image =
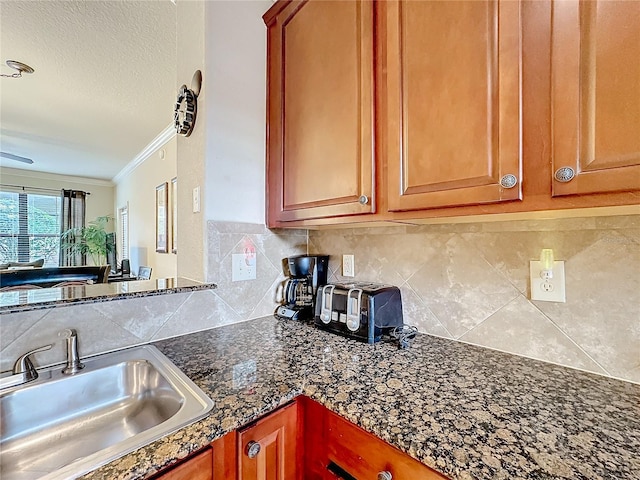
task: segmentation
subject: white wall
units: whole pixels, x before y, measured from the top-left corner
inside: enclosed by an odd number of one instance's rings
[[[216,187],[207,185],[205,174],[205,132],[208,113],[206,107],[207,88],[203,86],[198,97],[198,108],[195,126],[189,137],[177,136],[178,175],[179,181],[178,195],[180,210],[178,218],[178,276],[200,281],[205,279],[205,254],[204,250],[205,226],[205,204],[201,206],[200,212],[193,212],[191,206],[193,188],[199,187],[203,199],[207,189]],[[201,70],[203,77],[207,78],[204,59],[205,43],[205,3],[201,1],[177,1],[177,49],[178,47],[176,90],[183,84],[190,86],[195,71]]]
[[[129,222],[129,241],[131,268],[133,272],[137,272],[139,266],[143,265],[152,267],[152,278],[165,278],[177,276],[177,254],[168,253],[159,253],[155,251],[156,246],[155,227],[155,199],[156,187],[166,181],[170,190],[170,181],[177,174],[177,161],[176,140],[174,136],[170,141],[162,146],[126,176],[118,181],[115,191],[115,211],[124,206],[128,205]],[[118,252],[120,259],[122,259],[122,252]]]
[[[204,81],[207,92],[206,103],[207,116],[206,135],[206,216],[208,220],[265,224],[265,144],[266,46],[266,28],[261,17],[272,4],[269,0],[249,1],[223,1],[206,3],[206,73]]]
[[[177,2],[178,53],[177,87],[183,84],[190,85],[193,73],[200,68],[203,75],[203,85],[198,98],[198,113],[195,127],[190,137],[178,137],[177,149],[178,153],[179,203],[181,211],[178,221],[179,248],[178,275],[197,280],[209,278],[207,270],[209,247],[207,243],[207,222],[218,221],[264,224],[265,188],[265,156],[266,28],[261,17],[272,4],[269,0],[208,2]],[[191,212],[191,198],[193,187],[201,187],[201,212]]]
[[[33,172],[28,170],[0,167],[0,183],[4,184],[51,189],[53,190],[72,189],[86,191],[92,193],[86,199],[86,221],[90,222],[100,216],[114,215],[114,185],[108,181],[90,178],[60,175],[42,172]]]

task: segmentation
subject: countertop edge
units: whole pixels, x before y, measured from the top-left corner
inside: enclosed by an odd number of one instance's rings
[[[170,287],[155,290],[143,291],[123,292],[115,294],[102,294],[84,298],[72,298],[24,304],[0,306],[0,314],[8,314],[47,309],[75,305],[98,303],[134,298],[140,298],[170,294],[216,289],[217,285],[213,283],[207,283],[197,284],[195,281],[193,285],[189,285]],[[74,287],[58,287],[59,290]]]

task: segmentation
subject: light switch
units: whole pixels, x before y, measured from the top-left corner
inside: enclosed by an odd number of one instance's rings
[[[198,186],[194,188],[193,189],[193,206],[192,210],[194,214],[200,212],[200,187]]]

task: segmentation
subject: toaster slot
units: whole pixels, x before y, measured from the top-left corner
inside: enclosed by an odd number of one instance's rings
[[[346,325],[349,330],[355,332],[360,328],[360,307],[363,293],[362,289],[353,288],[348,291],[347,298],[347,306]]]
[[[322,300],[321,307],[320,320],[325,324],[330,324],[331,320],[333,304],[333,290],[335,289],[335,285],[327,285],[322,288],[321,296]]]

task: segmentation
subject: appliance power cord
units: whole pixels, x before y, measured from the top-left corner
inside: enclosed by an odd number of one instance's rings
[[[398,341],[398,345],[400,349],[405,349],[409,348],[412,344],[414,340],[417,335],[418,331],[417,327],[403,324],[404,325],[396,327],[390,332],[390,336]]]

